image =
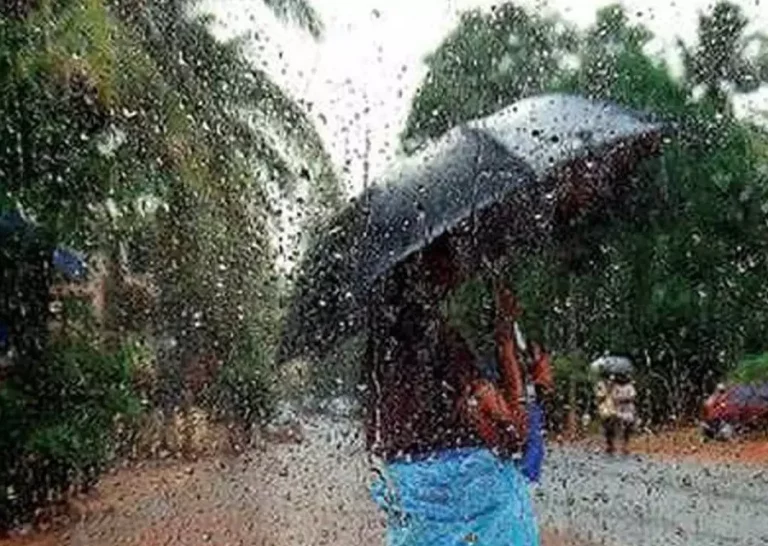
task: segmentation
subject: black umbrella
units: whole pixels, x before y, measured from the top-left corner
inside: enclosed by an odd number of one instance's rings
[[[479,266],[484,258],[493,260],[513,250],[538,245],[548,240],[554,226],[560,225],[598,197],[609,197],[636,165],[639,160],[658,152],[665,125],[613,104],[567,95],[545,95],[525,99],[492,115],[452,129],[426,149],[404,162],[380,184],[370,188],[331,221],[304,259],[299,270],[294,298],[289,310],[280,353],[281,362],[305,354],[323,355],[338,341],[361,331],[365,324],[365,311],[369,292],[375,281],[409,256],[445,236],[471,263]]]

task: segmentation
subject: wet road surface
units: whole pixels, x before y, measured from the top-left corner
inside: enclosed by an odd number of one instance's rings
[[[74,546],[129,545],[135,546],[270,545],[278,546],[323,545],[354,546],[382,544],[382,520],[367,496],[369,469],[356,428],[347,422],[329,423],[325,420],[309,423],[307,441],[299,445],[273,445],[234,459],[168,465],[105,477],[100,488],[104,504],[58,540],[39,544],[66,544]],[[673,545],[768,545],[768,474],[757,469],[697,464],[679,464],[624,457],[609,458],[577,448],[556,448],[549,453],[544,482],[534,493],[542,527],[575,530],[592,544],[613,544],[618,546]],[[546,546],[567,544],[549,539]]]
[[[545,478],[536,495],[542,523],[546,525],[562,525],[578,529],[586,535],[629,546],[675,545],[708,546],[733,545],[747,546],[768,544],[768,469],[723,464],[671,463],[637,457],[610,457],[573,448],[557,448],[549,454]]]

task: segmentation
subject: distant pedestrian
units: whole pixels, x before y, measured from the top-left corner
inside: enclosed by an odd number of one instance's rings
[[[728,406],[728,400],[726,384],[718,383],[713,393],[708,397],[703,406],[702,411],[702,428],[706,438],[726,440],[730,438],[733,432],[733,427],[724,419]]]
[[[611,454],[615,451],[614,443],[616,424],[616,409],[612,393],[612,388],[614,385],[614,376],[603,376],[597,383],[595,389],[595,398],[598,412],[598,416],[601,422],[604,436],[606,442],[605,447],[607,453]]]
[[[625,374],[618,374],[615,377],[611,393],[616,411],[615,425],[617,428],[616,433],[621,435],[622,439],[622,452],[626,455],[629,451],[629,443],[631,435],[634,429],[636,418],[636,408],[635,401],[637,392],[634,385],[629,375]]]

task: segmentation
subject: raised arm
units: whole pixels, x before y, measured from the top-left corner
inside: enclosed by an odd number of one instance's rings
[[[504,397],[511,406],[520,407],[524,400],[524,387],[521,367],[517,354],[517,349],[512,326],[509,321],[502,318],[498,318],[496,323],[495,336],[497,356],[501,369],[501,383],[500,387]]]
[[[514,332],[514,321],[519,318],[521,311],[519,304],[510,290],[497,282],[495,288],[496,311],[495,338],[498,361],[501,367],[502,377],[502,389],[505,397],[509,403],[518,406],[524,402],[524,387],[521,364],[518,358],[518,349]]]

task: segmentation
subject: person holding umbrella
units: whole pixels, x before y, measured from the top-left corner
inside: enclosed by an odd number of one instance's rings
[[[366,430],[369,452],[385,461],[376,496],[389,513],[389,544],[454,544],[479,538],[486,544],[538,544],[538,539],[525,479],[511,454],[519,455],[523,446],[537,445],[528,439],[541,415],[524,406],[522,376],[513,333],[513,316],[499,298],[496,343],[502,378],[499,384],[483,376],[466,342],[444,322],[440,308],[446,294],[464,278],[477,273],[482,264],[513,256],[518,260],[546,244],[566,245],[576,220],[606,204],[619,203],[632,187],[629,175],[640,160],[660,154],[669,125],[615,105],[574,95],[547,94],[523,99],[488,116],[456,126],[419,153],[404,159],[383,181],[369,187],[332,219],[302,259],[277,358],[282,363],[298,358],[323,359],[345,339],[364,335],[368,342],[363,375],[368,408]],[[523,456],[520,468],[535,468]]]
[[[602,426],[603,434],[605,441],[605,450],[608,455],[613,454],[615,450],[614,444],[616,415],[616,410],[613,398],[611,394],[613,383],[613,376],[608,376],[602,373],[595,386],[595,400],[597,407],[598,416]]]
[[[637,394],[633,381],[628,373],[619,372],[615,376],[613,389],[611,394],[613,398],[616,409],[616,418],[617,432],[621,434],[622,442],[622,454],[629,454],[629,444],[632,432],[633,432],[636,418],[636,407],[635,402]]]
[[[526,407],[525,391],[513,327],[520,310],[508,289],[497,291],[496,346],[501,378],[498,383],[482,375],[473,354],[460,336],[442,319],[439,303],[461,279],[449,245],[436,245],[424,252],[416,267],[406,267],[389,283],[392,293],[383,297],[376,316],[377,327],[369,345],[367,372],[371,386],[366,434],[369,451],[382,461],[379,479],[373,484],[372,495],[388,516],[387,536],[389,545],[426,545],[455,544],[473,537],[488,545],[517,544],[534,546],[540,542],[526,479],[518,465],[531,432],[541,435],[541,430],[531,430]],[[552,388],[546,359],[539,359],[539,366],[531,370],[531,380],[544,392]]]
[[[636,418],[636,410],[635,406],[636,390],[631,378],[632,366],[628,359],[621,357],[606,357],[594,361],[590,367],[601,375],[595,387],[595,394],[598,410],[598,414],[602,423],[606,445],[605,449],[608,454],[615,454],[615,440],[617,435],[621,436],[623,444],[622,451],[626,454],[629,450],[629,442]]]

